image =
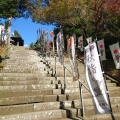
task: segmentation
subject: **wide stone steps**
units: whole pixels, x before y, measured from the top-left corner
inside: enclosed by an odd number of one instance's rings
[[[44,60],[45,58],[37,56],[39,54],[33,51],[25,50],[20,47],[18,51],[16,46],[11,52],[10,59],[8,59],[5,66],[0,74],[0,120],[56,120],[67,120],[71,119],[76,120],[82,120],[80,94],[79,85],[78,81],[73,81],[72,74],[67,71],[66,77],[66,81],[64,83],[64,70],[62,65],[58,61],[58,57],[56,60],[56,72],[55,77],[50,77],[53,69],[53,76],[55,72],[55,61],[54,63],[55,58],[47,58],[47,60]],[[94,110],[93,104],[90,92],[82,86],[84,106],[85,108],[85,115],[84,120],[111,120],[111,114],[103,115],[95,115]],[[111,80],[106,80],[109,95],[112,108],[115,115],[116,120],[119,120],[120,116],[118,113],[120,112],[120,104],[119,106],[120,98],[120,88],[116,84],[111,82]],[[83,84],[88,88],[85,76],[84,70],[84,66],[80,62],[79,67],[80,72],[80,79]],[[68,57],[65,60],[65,65],[71,70]],[[47,63],[50,65],[47,67]]]
[[[7,81],[9,80],[3,80],[5,81],[0,81],[0,86],[5,86],[18,85],[30,85],[39,84],[37,85],[42,84],[57,84],[57,81],[45,80],[47,81],[43,80],[24,80],[26,81],[23,80],[19,81],[15,80],[11,80]]]
[[[84,120],[113,120],[111,116],[111,114],[103,114],[99,115],[90,115],[89,117],[85,117]],[[114,120],[120,120],[120,116],[119,111],[118,113],[114,113]],[[78,120],[79,120],[79,119],[78,118]]]
[[[0,76],[0,81],[24,81],[31,80],[35,81],[33,80],[47,81],[51,81],[55,80],[55,77],[50,77],[46,76],[48,77],[44,76],[41,76],[41,73],[40,75],[38,74],[31,74],[33,75],[29,74],[26,73],[23,77],[22,75],[20,76]],[[12,74],[13,74],[13,73],[12,72]]]
[[[28,112],[28,108],[29,110],[29,112],[39,111],[51,110],[56,109],[62,109],[74,107],[80,107],[80,102],[79,100],[75,100],[73,101],[66,101],[58,102],[60,101],[52,102],[43,102],[39,103],[25,104],[20,104],[12,106],[11,105],[9,106],[1,106],[0,109],[0,115],[5,115],[6,113],[10,114],[14,114],[17,109],[18,114],[19,113],[21,113]]]
[[[41,85],[35,84],[37,85],[20,85],[16,86],[18,85],[14,86],[0,86],[0,91],[3,90],[24,90],[22,89],[27,90],[33,90],[38,89],[36,90],[43,89],[47,89],[45,88],[51,89],[49,88],[54,89],[56,88],[56,85],[55,84],[51,84]]]
[[[13,91],[15,90],[4,91],[0,91],[0,98],[5,98],[14,97],[25,96],[38,95],[49,95],[60,94],[61,93],[61,89],[48,89],[34,90],[26,90],[22,89],[24,90],[19,90],[15,91],[17,90]]]
[[[33,112],[23,113],[19,114],[21,113],[13,115],[1,116],[0,117],[1,120],[31,120],[29,119],[34,120],[51,120],[49,119],[54,120],[60,119],[63,120],[67,120],[67,119],[70,120],[67,118],[66,117],[67,115],[65,110],[61,110],[60,109],[56,110],[49,110],[43,111]],[[63,118],[64,118],[66,119],[62,119]]]
[[[11,76],[20,77],[34,77],[32,76],[37,77],[35,76],[41,77],[39,76],[43,77],[48,75],[47,74],[46,71],[41,71],[40,74],[34,73],[11,73],[13,74],[9,73],[0,73],[0,76],[3,77],[13,77]]]

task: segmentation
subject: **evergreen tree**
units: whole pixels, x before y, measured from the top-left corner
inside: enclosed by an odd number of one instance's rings
[[[19,34],[17,30],[14,30],[14,37],[17,37],[22,38],[20,34]]]
[[[33,42],[30,44],[30,49],[35,49],[35,46]]]

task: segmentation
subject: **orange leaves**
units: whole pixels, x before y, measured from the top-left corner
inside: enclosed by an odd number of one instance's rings
[[[106,9],[104,9],[108,12],[116,13],[116,14],[120,15],[120,0],[107,0],[105,6],[106,4]]]

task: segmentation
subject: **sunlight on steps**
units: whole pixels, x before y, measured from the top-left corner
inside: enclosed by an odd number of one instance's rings
[[[93,104],[92,100],[91,95],[84,87],[82,88],[84,101],[85,112],[85,116],[82,118],[81,108],[80,93],[78,81],[74,82],[71,74],[67,70],[66,75],[66,85],[64,82],[64,76],[63,65],[62,67],[57,59],[56,65],[56,69],[55,67],[54,58],[46,58],[50,66],[47,65],[45,60],[40,56],[39,56],[37,52],[32,50],[29,50],[23,47],[17,47],[13,46],[10,50],[10,59],[6,59],[6,64],[2,70],[0,74],[0,120],[71,120],[83,120],[81,119],[88,120],[112,120],[111,115],[112,114],[96,115],[94,112]],[[114,83],[107,79],[106,81],[109,92],[110,99],[112,110],[116,120],[120,120],[120,87]],[[84,71],[84,65],[81,63],[79,63],[79,69],[81,82],[88,87],[87,84]],[[65,57],[65,64],[71,71],[69,59]],[[54,73],[55,69],[56,71],[55,78]],[[64,90],[65,86],[67,88]]]

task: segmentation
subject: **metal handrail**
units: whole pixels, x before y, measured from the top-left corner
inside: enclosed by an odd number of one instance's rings
[[[77,80],[80,82],[90,93],[90,91],[80,80],[80,79]],[[73,74],[64,64],[63,66],[73,75]]]

